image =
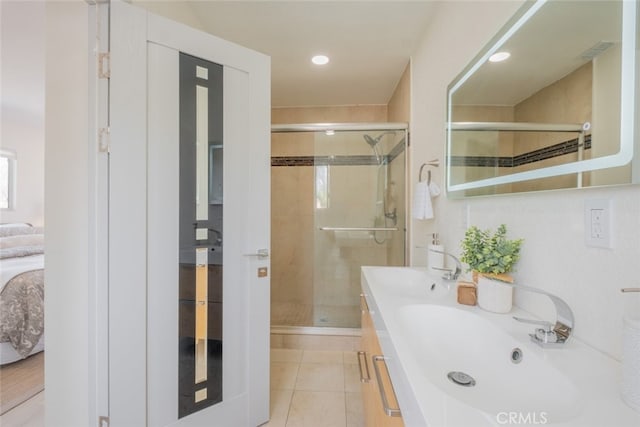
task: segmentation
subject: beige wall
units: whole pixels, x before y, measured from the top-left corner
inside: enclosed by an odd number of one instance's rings
[[[388,122],[392,122],[409,123],[410,119],[410,107],[411,73],[410,62],[405,69],[394,91],[394,92],[387,105],[388,110],[387,119]]]
[[[322,123],[346,123],[369,122],[383,122],[387,121],[387,105],[356,105],[352,106],[337,106],[315,107],[284,107],[272,109],[272,124]]]

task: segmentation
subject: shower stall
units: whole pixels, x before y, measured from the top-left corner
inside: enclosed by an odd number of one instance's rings
[[[360,328],[359,296],[360,292],[360,267],[366,265],[405,266],[406,246],[406,199],[407,125],[403,123],[373,123],[369,124],[328,124],[272,125],[272,229],[271,322],[273,327],[319,327]]]

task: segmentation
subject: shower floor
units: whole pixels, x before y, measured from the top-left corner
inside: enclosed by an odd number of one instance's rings
[[[271,326],[317,326],[352,328],[360,328],[360,310],[358,305],[350,306],[308,305],[291,302],[271,302]]]

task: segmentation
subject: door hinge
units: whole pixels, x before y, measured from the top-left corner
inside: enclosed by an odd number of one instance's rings
[[[109,427],[109,417],[107,416],[99,416],[98,421],[98,427]]]
[[[98,78],[103,79],[110,79],[110,52],[102,52],[98,54]]]
[[[108,153],[110,153],[110,130],[107,126],[106,128],[100,128],[98,134],[98,146],[99,152]]]

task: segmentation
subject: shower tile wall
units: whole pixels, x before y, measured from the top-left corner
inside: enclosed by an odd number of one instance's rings
[[[313,298],[313,256],[314,252],[313,233],[314,214],[313,203],[313,167],[271,167],[272,188],[271,207],[272,258],[271,262],[272,274],[271,279],[272,293],[272,324],[283,325],[301,325],[309,321],[311,314],[311,302]],[[272,134],[272,156],[293,156],[306,155],[313,152],[313,134]]]

